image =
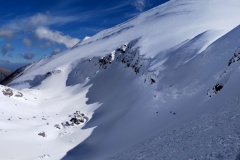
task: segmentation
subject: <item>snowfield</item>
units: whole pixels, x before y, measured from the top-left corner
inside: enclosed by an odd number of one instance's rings
[[[190,1],[180,0],[172,0],[167,3],[152,9],[126,22],[112,28],[103,31],[79,43],[71,49],[56,55],[42,59],[26,67],[23,72],[19,73],[11,83],[6,86],[0,86],[0,145],[1,151],[0,159],[33,160],[33,159],[66,160],[84,159],[89,160],[116,159],[161,159],[165,160],[180,159],[222,159],[227,160],[240,159],[240,93],[239,89],[240,69],[239,57],[240,53],[240,0],[194,0]]]

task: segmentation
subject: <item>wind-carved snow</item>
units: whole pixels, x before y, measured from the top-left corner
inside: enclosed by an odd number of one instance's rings
[[[0,115],[0,137],[2,153],[0,157],[4,159],[64,159],[68,160],[85,159],[144,159],[187,159],[233,159],[238,156],[239,145],[238,131],[239,115],[239,91],[238,87],[240,76],[240,70],[237,50],[240,46],[240,27],[236,27],[240,24],[240,1],[236,0],[197,0],[191,1],[173,0],[169,2],[144,13],[126,22],[112,28],[105,30],[78,44],[64,53],[45,58],[28,66],[6,87],[1,86],[7,94],[0,94]],[[12,93],[8,89],[12,89],[13,95],[21,92],[23,97],[5,96]]]
[[[185,123],[180,126],[173,129],[157,137],[149,139],[141,143],[130,148],[124,152],[114,156],[109,157],[108,160],[129,159],[150,159],[148,160],[157,159],[169,159],[174,160],[183,159],[187,159],[191,160],[196,159],[202,160],[211,159],[215,160],[219,159],[230,160],[239,158],[240,152],[239,153],[240,148],[239,144],[240,140],[240,128],[237,126],[240,120],[239,107],[236,105],[240,103],[240,98],[237,97],[224,104],[219,106],[213,111],[202,115],[198,118],[191,122]]]

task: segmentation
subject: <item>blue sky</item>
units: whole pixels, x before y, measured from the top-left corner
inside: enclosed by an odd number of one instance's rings
[[[53,54],[57,54],[65,49],[70,48],[86,36],[91,36],[102,30],[112,27],[129,19],[149,9],[166,2],[168,0],[118,0],[114,1],[104,0],[43,0],[39,1],[35,0],[0,0],[0,45],[1,49],[0,58],[0,66],[6,67],[13,70],[24,64],[30,63],[46,56],[49,56]]]

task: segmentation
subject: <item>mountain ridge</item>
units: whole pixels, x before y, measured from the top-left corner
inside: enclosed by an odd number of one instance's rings
[[[0,82],[3,80],[12,73],[11,71],[6,69],[7,68],[0,67]]]

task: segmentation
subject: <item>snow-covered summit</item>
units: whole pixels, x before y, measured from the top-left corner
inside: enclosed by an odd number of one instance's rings
[[[208,41],[203,44],[203,49],[205,49],[210,43],[239,25],[239,8],[240,2],[237,0],[225,1],[227,0],[195,0],[191,1],[181,0],[172,0],[172,1],[152,9],[124,23],[110,29],[105,30],[92,37],[91,40],[84,43],[89,43],[99,41],[98,43],[106,43],[110,41],[118,46],[119,45],[141,37],[139,44],[141,47],[141,54],[151,57],[169,49],[186,41],[192,39],[197,36],[208,31],[212,33],[208,36]],[[105,41],[101,39],[109,39]]]
[[[239,118],[238,114],[239,96],[238,84],[240,68],[238,61],[240,42],[240,0],[174,0],[152,9],[126,22],[101,32],[83,41],[71,49],[60,54],[44,58],[24,68],[8,86],[19,90],[30,97],[23,101],[25,107],[36,108],[30,115],[24,115],[24,120],[18,122],[14,121],[10,122],[5,118],[11,116],[13,120],[19,116],[6,111],[6,117],[1,120],[0,127],[3,127],[4,132],[0,132],[2,138],[6,137],[5,131],[16,137],[18,145],[25,144],[26,148],[19,148],[14,142],[5,148],[3,159],[9,159],[15,153],[17,159],[39,159],[43,158],[54,159],[111,159],[160,159],[176,159],[184,155],[186,159],[200,158],[205,159],[216,159],[220,156],[224,159],[233,159],[238,156],[239,129],[237,125]],[[158,150],[165,154],[164,146],[156,147],[164,141],[172,156],[165,156],[158,154]],[[15,134],[16,128],[15,123],[21,123],[24,128],[20,128],[21,140]],[[199,149],[202,152],[194,152],[194,144],[201,144]],[[214,131],[218,134],[221,139],[216,139],[210,134]],[[194,134],[190,136],[183,136],[185,132]],[[203,145],[200,140],[204,134],[205,139]],[[132,147],[136,149],[136,152],[129,152]],[[202,122],[203,117],[207,117],[208,121]],[[25,154],[27,148],[32,154]],[[224,116],[220,123],[219,116]],[[11,123],[10,127],[2,124]],[[208,116],[213,114],[216,110],[216,116]],[[208,150],[206,146],[215,148]],[[228,138],[224,139],[224,132]],[[4,96],[4,99],[13,98]],[[176,140],[170,138],[176,136]],[[184,151],[187,146],[188,150]]]

